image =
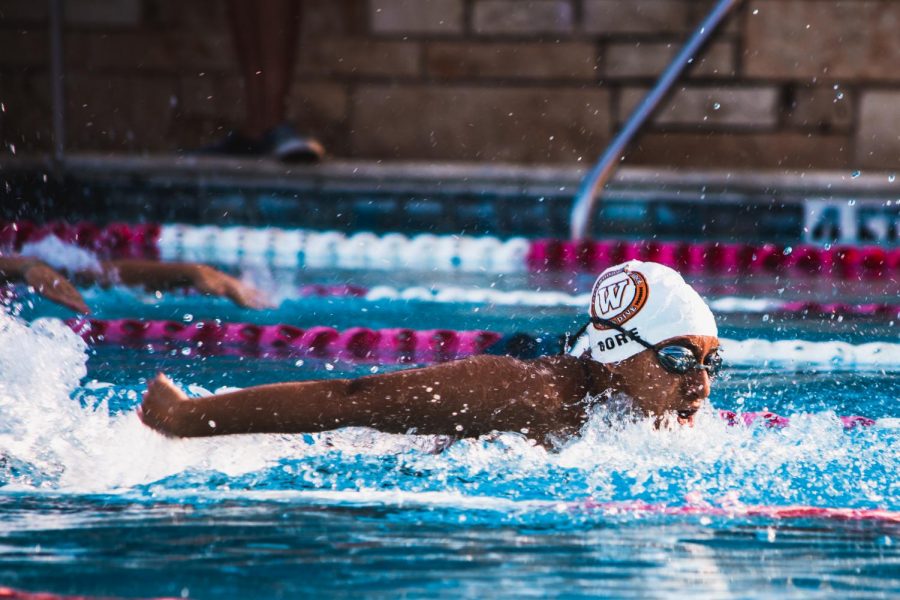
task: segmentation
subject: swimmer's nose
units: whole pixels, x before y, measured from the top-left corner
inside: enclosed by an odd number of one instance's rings
[[[710,378],[707,372],[703,370],[692,370],[684,377],[684,394],[686,398],[691,401],[701,401],[705,399],[709,396],[711,390],[710,383]]]

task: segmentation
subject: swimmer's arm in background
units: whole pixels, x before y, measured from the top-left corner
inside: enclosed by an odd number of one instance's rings
[[[79,274],[81,279],[106,286],[118,284],[130,286],[141,286],[151,290],[165,290],[180,287],[190,287],[208,295],[227,297],[240,306],[247,308],[263,308],[269,305],[259,291],[220,271],[209,266],[195,263],[174,263],[135,259],[123,259],[102,262],[103,270],[102,274],[90,273]]]
[[[163,375],[150,382],[139,413],[144,423],[169,436],[192,437],[246,433],[309,433],[351,426],[367,426],[389,433],[410,433],[472,437],[495,431],[523,431],[536,438],[558,428],[553,399],[542,405],[533,376],[538,370],[532,363],[502,356],[478,356],[450,363],[360,378],[286,383],[260,386],[229,393],[199,398],[189,398]]]
[[[23,282],[31,286],[40,294],[52,301],[80,313],[91,313],[81,295],[66,278],[41,260],[29,257],[11,256],[0,256],[0,282],[14,283]]]

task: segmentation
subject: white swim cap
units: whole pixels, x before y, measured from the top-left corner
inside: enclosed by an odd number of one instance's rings
[[[668,267],[657,263],[633,260],[605,270],[598,278],[592,289],[590,312],[591,317],[601,317],[635,333],[648,343],[655,344],[670,338],[687,335],[719,336],[712,312],[697,292],[684,281],[680,274]],[[600,324],[591,323],[587,327],[590,356],[600,363],[620,362],[644,350],[644,346],[619,331]]]

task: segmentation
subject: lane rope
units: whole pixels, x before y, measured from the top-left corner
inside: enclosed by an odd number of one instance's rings
[[[373,360],[398,356],[414,361],[447,360],[480,354],[507,354],[524,358],[558,354],[562,346],[563,334],[538,336],[522,332],[510,334],[483,330],[459,331],[444,329],[418,330],[403,328],[372,329],[363,327],[353,327],[340,331],[331,327],[317,326],[304,329],[287,324],[264,325],[215,321],[195,321],[190,323],[162,320],[109,319],[67,319],[66,324],[90,344],[138,344],[176,342],[189,344],[201,351],[213,352],[220,348],[230,348],[250,356],[265,355],[270,351],[284,355],[295,354]],[[900,369],[900,343],[874,342],[856,345],[838,341],[815,342],[802,340],[773,341],[758,339],[735,340],[721,339],[722,352],[729,365],[743,367],[817,368],[823,370],[860,369]],[[572,353],[584,352],[584,347],[576,345]]]
[[[378,270],[400,269],[506,273],[533,271],[599,272],[610,265],[632,259],[659,261],[687,275],[703,274],[718,275],[761,274],[851,278],[886,278],[900,273],[900,248],[876,246],[820,246],[801,243],[794,245],[705,242],[604,240],[579,242],[515,237],[504,240],[491,236],[436,235],[424,233],[409,237],[395,232],[379,236],[365,231],[348,235],[341,232],[270,228],[199,226],[176,224],[112,224],[101,228],[89,223],[54,223],[38,226],[25,221],[0,226],[0,247],[20,248],[24,243],[37,241],[50,234],[107,256],[149,256],[169,260],[187,260],[225,265],[260,264],[281,267],[340,268]]]
[[[454,287],[426,287],[416,286],[404,288],[396,288],[388,286],[376,286],[369,289],[356,287],[346,292],[339,286],[304,286],[300,291],[300,296],[358,296],[370,301],[389,300],[420,301],[424,302],[486,304],[504,306],[552,307],[563,306],[582,308],[590,303],[590,293],[572,294],[560,291],[545,291],[517,290],[505,291],[488,288],[477,289]],[[878,303],[829,303],[742,298],[729,296],[706,301],[714,313],[744,313],[801,314],[813,316],[843,315],[893,317],[900,318],[900,304]]]
[[[160,320],[116,319],[70,319],[65,323],[90,344],[106,344],[127,345],[177,342],[190,345],[200,352],[216,353],[220,350],[232,349],[234,354],[253,356],[287,356],[294,355],[353,360],[371,360],[396,358],[426,362],[450,360],[483,353],[502,338],[501,334],[489,331],[415,330],[404,328],[373,329],[362,327],[353,327],[340,331],[332,327],[316,326],[304,329],[287,324],[267,325],[205,321],[184,322]]]

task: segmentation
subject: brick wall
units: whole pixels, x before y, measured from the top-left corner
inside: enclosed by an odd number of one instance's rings
[[[289,116],[304,130],[319,136],[335,156],[360,158],[513,161],[569,163],[592,162],[711,3],[706,0],[306,0],[294,83],[289,96]],[[900,161],[900,0],[748,0],[703,54],[629,154],[629,163],[716,167],[748,167],[894,170]],[[223,3],[213,0],[66,0],[67,147],[79,150],[163,151],[206,143],[242,121],[242,82],[236,65]],[[39,0],[0,0],[0,136],[18,152],[47,149],[51,138],[46,4]]]

